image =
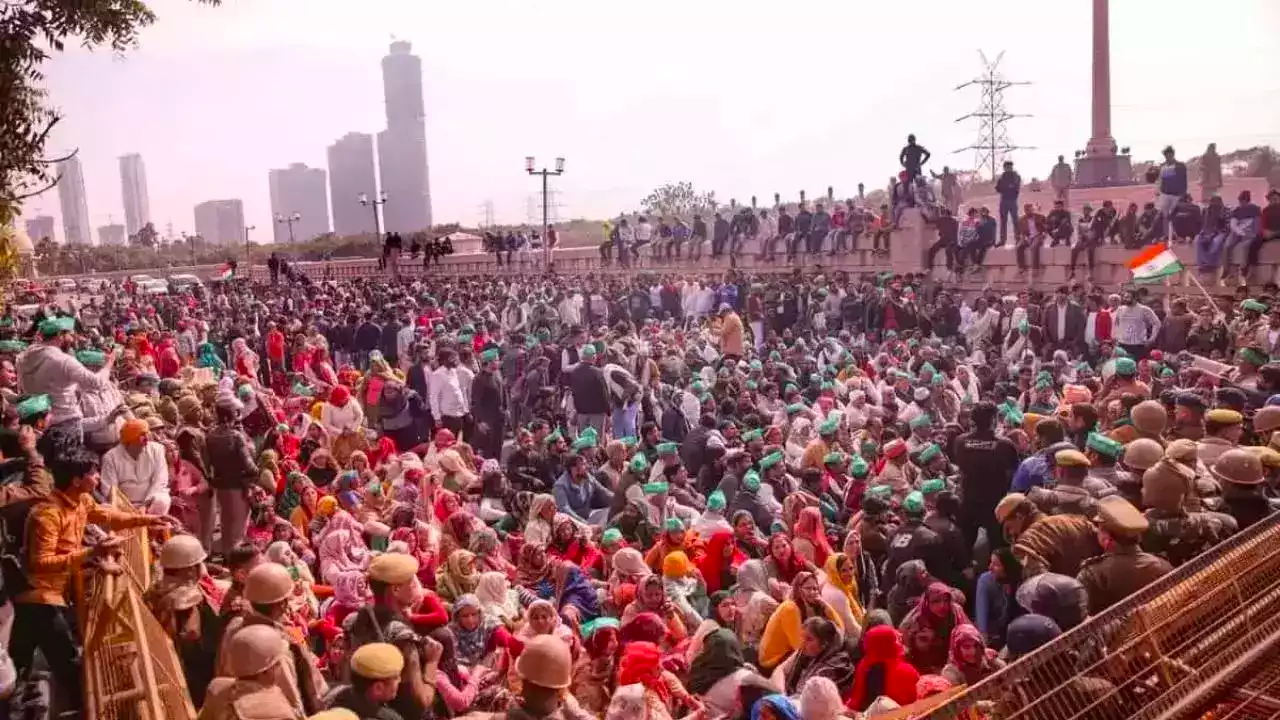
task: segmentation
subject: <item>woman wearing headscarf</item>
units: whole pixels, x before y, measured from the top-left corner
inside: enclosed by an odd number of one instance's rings
[[[890,626],[878,626],[869,629],[863,636],[864,655],[856,667],[854,685],[846,705],[851,711],[864,712],[878,697],[885,696],[903,707],[917,700],[916,686],[921,674],[906,660],[898,631]]]
[[[804,641],[802,628],[804,621],[812,617],[825,617],[833,622],[842,632],[840,616],[821,598],[818,579],[813,573],[805,571],[796,575],[789,598],[782,603],[768,620],[760,642],[759,657],[761,668],[770,672],[785,660],[789,654],[799,649]]]
[[[436,581],[436,591],[445,603],[451,603],[463,595],[475,592],[480,577],[476,568],[475,555],[468,550],[458,549],[448,555],[445,563],[437,570]]]
[[[675,517],[671,517],[666,520],[664,531],[655,544],[648,552],[645,557],[645,561],[654,572],[660,572],[663,561],[670,552],[683,551],[688,558],[696,564],[700,564],[705,558],[706,548],[704,541],[694,532],[686,530],[683,521]]]
[[[446,557],[457,549],[469,549],[473,533],[479,524],[474,516],[465,510],[457,510],[448,516],[447,520],[441,524],[441,530],[439,547],[442,556]]]
[[[678,679],[670,672],[663,670],[661,663],[662,655],[661,651],[654,643],[642,642],[632,642],[625,647],[619,664],[618,685],[623,686],[637,684],[644,686],[647,702],[658,701],[666,712],[673,717],[681,717],[684,710],[692,710],[700,708],[701,704],[688,693]]]
[[[731,587],[734,583],[738,568],[747,560],[747,556],[738,549],[732,533],[728,531],[718,531],[709,538],[706,554],[699,568],[706,585],[707,592],[712,593]]]
[[[811,677],[802,684],[800,693],[799,712],[802,720],[839,720],[844,710],[844,704],[842,696],[834,683],[825,677]]]
[[[620,637],[620,624],[616,618],[602,617],[583,625],[582,630],[584,652],[578,659],[573,670],[571,692],[582,709],[594,715],[600,715],[609,707],[610,699],[616,688],[616,675],[621,646]]]
[[[493,529],[486,527],[482,527],[474,530],[471,536],[469,549],[476,555],[477,568],[481,573],[496,572],[504,575],[510,580],[515,580],[517,570],[516,566],[505,554],[504,547]]]
[[[683,552],[677,551],[668,554],[663,563],[663,585],[667,596],[681,613],[686,628],[697,628],[707,613],[709,602],[704,583],[697,569]]]
[[[770,694],[762,698],[754,704],[750,710],[750,720],[801,720],[798,710],[790,698],[780,694]]]
[[[338,473],[338,468],[329,451],[323,447],[318,447],[310,453],[306,474],[317,489],[323,490],[327,488],[336,480]]]
[[[572,649],[576,650],[578,644],[577,637],[569,627],[564,624],[554,605],[546,600],[537,600],[528,606],[526,617],[527,621],[516,633],[516,638],[526,643],[531,639],[539,635],[553,635],[561,639]]]
[[[639,550],[628,547],[618,550],[614,555],[611,562],[612,571],[608,579],[608,599],[618,614],[635,599],[639,583],[644,577],[652,574]]]
[[[779,604],[770,592],[769,583],[764,564],[761,560],[748,560],[739,567],[734,593],[735,604],[739,610],[737,633],[750,654],[754,654],[767,623]]]
[[[837,553],[828,557],[823,567],[821,598],[830,604],[841,617],[847,635],[856,636],[865,621],[865,612],[859,598],[856,574],[854,564],[844,553]]]
[[[734,712],[741,680],[753,672],[746,667],[747,663],[739,639],[729,629],[720,629],[711,633],[703,640],[700,650],[692,659],[688,676],[687,691],[702,699],[710,717],[731,716]]]
[[[807,506],[800,510],[793,529],[795,552],[816,567],[822,567],[832,553],[832,549],[826,535],[821,510],[814,506]]]
[[[225,365],[221,358],[219,358],[213,344],[206,342],[198,346],[195,366],[198,368],[211,370],[215,379],[220,379],[225,369]]]
[[[888,611],[895,625],[899,625],[918,603],[919,599],[934,580],[928,571],[923,560],[909,560],[900,565],[895,574],[895,583],[887,595]]]
[[[467,465],[461,453],[460,446],[444,451],[438,458],[439,467],[443,474],[441,481],[441,486],[446,489],[458,493],[463,493],[478,490],[479,477]]]
[[[422,438],[420,431],[421,419],[428,415],[423,400],[418,394],[398,381],[385,383],[382,388],[378,407],[379,429],[394,442],[397,448],[412,448],[418,445]]]
[[[593,569],[599,570],[602,561],[600,553],[586,537],[582,527],[567,514],[557,513],[553,521],[552,539],[547,548],[547,553],[549,557],[570,562],[585,570]]]
[[[483,611],[481,602],[476,595],[466,594],[457,599],[453,605],[449,628],[455,636],[458,663],[471,669],[481,665],[489,665],[486,661],[492,653],[504,648],[517,656],[523,649],[523,643],[511,636],[502,622]]]
[[[392,531],[389,537],[391,542],[404,542],[407,548],[405,553],[414,557],[419,562],[418,577],[423,587],[434,590],[436,574],[439,566],[439,555],[433,550],[429,541],[429,525],[420,521],[412,520],[409,524],[396,527]]]
[[[937,674],[947,662],[952,632],[958,626],[969,623],[969,619],[956,599],[952,589],[943,583],[935,582],[927,587],[916,606],[900,624],[908,659],[917,669],[926,674]]]
[[[333,594],[332,599],[328,601],[324,613],[326,622],[336,628],[342,628],[344,619],[370,602],[371,598],[365,571],[351,570],[339,573],[332,584]]]
[[[482,611],[500,621],[509,629],[515,629],[521,621],[521,606],[518,592],[511,588],[510,583],[506,575],[500,572],[488,571],[481,574],[475,593],[481,604]]]
[[[326,584],[332,585],[339,573],[355,570],[364,571],[370,559],[369,552],[363,538],[363,528],[353,516],[346,512],[339,510],[334,514],[325,527],[322,533],[317,536],[316,545],[320,574]]]
[[[545,545],[549,544],[552,538],[552,523],[557,512],[556,500],[553,495],[543,493],[534,496],[524,528],[524,540],[526,544]]]
[[[452,515],[460,511],[462,507],[458,495],[450,491],[442,489],[437,489],[432,500],[432,512],[437,522],[443,527]]]
[[[825,677],[835,683],[842,697],[853,688],[855,665],[847,650],[842,634],[835,624],[825,618],[811,617],[803,623],[804,640],[798,652],[785,664],[785,688],[788,695],[796,696],[810,678]]]
[[[438,671],[434,677],[436,684],[436,695],[434,703],[434,709],[438,716],[451,717],[462,715],[470,709],[474,708],[483,686],[498,676],[493,670],[482,667],[469,670],[459,662],[456,637],[449,627],[442,627],[432,632],[430,636],[442,645],[443,649],[437,665]]]
[[[754,518],[749,510],[738,510],[732,514],[732,529],[737,549],[745,554],[747,558],[764,560],[767,556],[769,548],[767,540],[758,532]]]
[[[658,575],[647,575],[638,583],[635,599],[623,610],[621,621],[625,628],[632,619],[643,613],[652,613],[661,618],[668,630],[668,638],[673,645],[681,642],[689,635],[681,613],[666,593],[662,576]]]
[[[973,685],[1001,669],[1004,664],[998,659],[996,650],[985,647],[981,633],[974,625],[962,624],[952,630],[950,643],[949,660],[942,670],[941,675],[954,685]]]

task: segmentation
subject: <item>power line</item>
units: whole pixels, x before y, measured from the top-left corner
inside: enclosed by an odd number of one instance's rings
[[[979,120],[979,133],[975,144],[953,151],[957,153],[971,151],[976,153],[975,170],[987,165],[992,178],[997,176],[997,169],[1014,150],[1035,149],[1031,146],[1020,146],[1012,144],[1008,131],[1008,122],[1013,119],[1030,117],[1030,115],[1009,113],[1004,101],[1004,91],[1012,87],[1030,85],[1030,82],[1010,81],[1004,76],[999,67],[1004,55],[1003,51],[991,62],[983,52],[979,51],[983,66],[982,75],[956,87],[957,91],[977,85],[981,90],[980,105],[975,111],[957,119],[957,123],[973,119]]]
[[[483,228],[492,227],[495,223],[495,207],[492,199],[488,199],[479,205],[483,219],[481,226]]]

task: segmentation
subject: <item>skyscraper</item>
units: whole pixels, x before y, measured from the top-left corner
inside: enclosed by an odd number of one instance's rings
[[[129,235],[135,234],[147,223],[151,221],[149,210],[149,201],[145,169],[141,155],[136,153],[120,156],[119,161],[126,230]]]
[[[244,243],[245,226],[243,204],[239,199],[206,201],[195,206],[194,213],[196,234],[200,236],[209,244],[230,245],[234,246]]]
[[[100,226],[97,229],[99,246],[123,246],[127,245],[126,227],[117,223]]]
[[[302,163],[293,163],[289,167],[270,171],[269,176],[271,207],[273,218],[282,218],[286,220],[296,213],[301,217],[291,225],[294,241],[305,242],[330,231],[327,179],[326,171],[318,168],[310,168]],[[290,231],[288,222],[275,221],[273,226],[275,243],[289,243]]]
[[[57,172],[59,176],[58,188],[64,231],[64,241],[68,244],[92,244],[91,231],[82,167],[78,157],[73,156],[57,164]]]
[[[55,221],[52,216],[42,215],[38,215],[26,220],[25,223],[25,230],[27,235],[33,243],[37,243],[46,238],[56,242],[55,231]]]
[[[411,53],[411,44],[405,40],[391,43],[390,52],[382,61],[387,128],[378,134],[378,154],[382,188],[389,198],[383,209],[384,230],[405,233],[428,229],[432,222],[427,153],[421,60]]]
[[[332,205],[334,233],[341,236],[348,235],[371,234],[376,231],[371,208],[360,205],[358,198],[363,193],[372,198],[377,196],[377,175],[374,162],[374,144],[372,135],[350,131],[328,148],[329,183]]]

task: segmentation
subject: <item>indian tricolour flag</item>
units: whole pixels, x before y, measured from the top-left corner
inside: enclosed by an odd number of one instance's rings
[[[232,278],[235,273],[229,264],[222,264],[218,270],[217,279],[222,280],[228,280]]]
[[[1184,266],[1172,250],[1164,242],[1147,248],[1128,261],[1128,267],[1133,271],[1133,278],[1135,282],[1144,283],[1158,282],[1169,276],[1176,274],[1184,270]]]

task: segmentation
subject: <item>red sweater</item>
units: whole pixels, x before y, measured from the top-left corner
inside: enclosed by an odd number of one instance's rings
[[[1095,337],[1098,343],[1112,340],[1112,319],[1111,312],[1107,310],[1102,310],[1097,313],[1095,320]]]

